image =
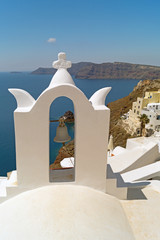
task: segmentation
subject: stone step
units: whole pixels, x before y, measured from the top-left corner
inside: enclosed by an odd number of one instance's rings
[[[7,181],[7,177],[0,177],[0,197],[6,197],[7,196],[6,187]]]
[[[15,170],[13,171],[12,171],[8,173],[7,174],[8,177],[0,177],[0,197],[7,197],[8,193],[7,188],[13,188],[17,186],[17,171]]]

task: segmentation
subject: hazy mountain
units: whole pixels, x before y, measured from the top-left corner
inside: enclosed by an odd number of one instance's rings
[[[81,69],[82,69],[91,65],[93,65],[93,63],[87,62],[82,62],[78,63],[73,63],[71,68],[68,69],[68,70],[71,75],[76,75],[80,70]],[[37,69],[30,74],[49,74],[53,75],[56,71],[56,69],[52,68],[43,68],[41,67]]]
[[[122,63],[124,62],[106,63],[98,64],[87,62],[81,62],[79,63],[74,63],[70,69],[68,69],[68,70],[72,76],[73,74],[76,78],[83,79],[156,79],[160,78],[160,67],[156,66],[144,65],[138,64]],[[38,68],[38,69],[32,72],[32,74],[51,74],[53,75],[56,71],[56,69],[50,68]]]

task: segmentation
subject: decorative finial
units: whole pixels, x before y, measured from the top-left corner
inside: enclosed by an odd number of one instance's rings
[[[66,61],[66,54],[64,52],[60,52],[58,55],[58,60],[53,62],[52,67],[53,65],[53,68],[57,69],[61,68],[68,69],[66,68],[71,68],[71,61]]]

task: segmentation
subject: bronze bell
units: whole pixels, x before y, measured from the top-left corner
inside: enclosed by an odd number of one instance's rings
[[[58,126],[56,131],[56,135],[54,139],[55,142],[62,143],[68,142],[71,138],[68,133],[68,130],[64,122],[64,118],[63,117],[59,119],[59,126]]]

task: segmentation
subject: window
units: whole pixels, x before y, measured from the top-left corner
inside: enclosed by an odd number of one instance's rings
[[[138,128],[137,133],[138,134],[140,134],[140,130]]]
[[[136,112],[135,108],[134,110],[134,114]]]
[[[138,116],[139,115],[139,111],[137,111]]]
[[[157,115],[157,120],[160,120],[160,115]]]

